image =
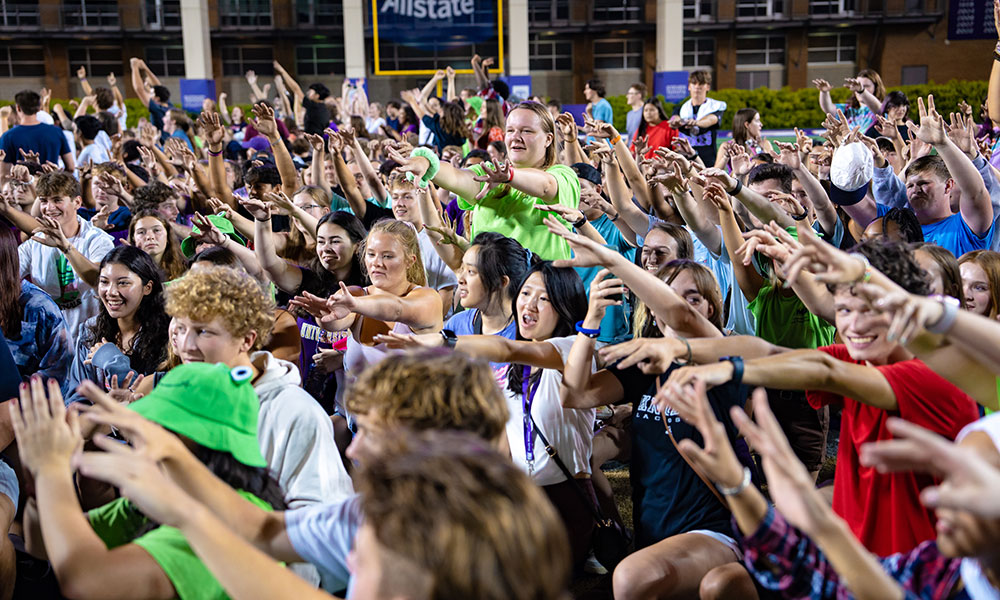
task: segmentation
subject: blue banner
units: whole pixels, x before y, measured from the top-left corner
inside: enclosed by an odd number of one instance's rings
[[[997,35],[992,14],[993,2],[986,0],[949,0],[948,40],[957,40],[995,39]]]
[[[485,42],[497,37],[498,27],[498,0],[372,0],[372,23],[376,25],[376,35],[381,39],[412,47],[431,48],[442,43],[472,44]]]
[[[662,95],[667,102],[677,102],[684,99],[688,96],[688,82],[689,76],[687,71],[664,71],[664,72],[654,72],[653,96]]]
[[[216,99],[215,79],[180,79],[181,102],[182,107],[185,111],[199,113],[203,110],[203,101],[207,98]]]

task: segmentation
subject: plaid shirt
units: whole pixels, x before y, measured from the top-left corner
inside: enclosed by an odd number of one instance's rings
[[[513,105],[497,93],[491,83],[488,83],[476,94],[485,100],[490,99],[494,99],[500,101],[505,118],[511,109],[512,111]]]
[[[773,507],[769,506],[768,511],[757,531],[741,539],[745,566],[763,588],[775,592],[785,599],[824,599],[847,600],[853,597],[823,553],[811,539],[789,524]],[[964,590],[956,593],[955,588],[959,582],[961,559],[950,559],[942,555],[934,541],[926,541],[907,553],[894,554],[879,560],[884,570],[901,585],[907,599],[968,598]],[[734,530],[740,535],[734,519]]]

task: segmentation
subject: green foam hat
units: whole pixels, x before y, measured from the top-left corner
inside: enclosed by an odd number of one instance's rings
[[[248,367],[230,368],[224,364],[186,363],[171,369],[150,394],[130,404],[130,408],[139,414],[173,432],[186,437],[203,446],[217,451],[230,453],[239,462],[252,467],[266,467],[267,463],[261,453],[257,435],[259,400],[251,382],[253,371]]]
[[[221,232],[229,237],[241,245],[246,246],[246,240],[236,232],[232,223],[222,215],[208,215],[206,218]],[[186,258],[190,258],[195,254],[196,242],[193,237],[187,236],[181,243],[181,249],[182,253]],[[198,226],[192,226],[192,233],[200,233]]]

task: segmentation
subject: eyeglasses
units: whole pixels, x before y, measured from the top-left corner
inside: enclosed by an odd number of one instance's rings
[[[307,205],[299,207],[302,210],[309,210],[321,208],[321,206],[317,204],[310,204],[312,205]]]

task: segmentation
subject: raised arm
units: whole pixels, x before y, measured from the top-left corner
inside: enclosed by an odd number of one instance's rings
[[[944,119],[935,109],[933,96],[928,96],[926,107],[922,98],[918,98],[920,123],[918,127],[910,126],[911,133],[921,141],[932,145],[944,161],[955,183],[961,192],[960,211],[963,220],[975,234],[982,236],[989,231],[993,223],[993,210],[990,197],[982,177],[970,159],[948,136]],[[978,151],[973,141],[973,148]]]
[[[670,153],[677,156],[671,161],[666,175],[657,179],[671,194],[677,209],[684,221],[695,235],[713,254],[721,253],[722,234],[719,228],[706,215],[691,183],[687,176],[690,171],[690,164],[678,154]],[[699,197],[703,194],[702,188],[698,186]]]
[[[380,202],[384,202],[389,196],[380,176],[373,166],[364,147],[352,127],[346,126],[340,129],[340,133],[345,145],[350,144],[352,148],[354,159],[366,181],[376,201]]]
[[[151,94],[146,89],[142,74],[142,61],[138,58],[134,57],[130,59],[131,79],[133,90],[144,106],[148,106],[149,102],[151,98]]]
[[[222,127],[218,113],[202,112],[198,120],[209,153],[209,180],[216,197],[229,206],[235,209],[238,205],[227,182],[225,170],[225,162],[223,156],[223,148],[225,133]]]
[[[588,134],[600,140],[607,139],[613,150],[621,168],[634,196],[641,206],[648,210],[652,203],[651,192],[625,140],[610,123],[595,121],[585,114],[586,130]]]
[[[300,85],[296,81],[276,59],[273,63],[273,66],[279,75],[281,75],[287,87],[292,93],[295,98],[299,99],[304,97],[304,93]]]
[[[448,190],[460,197],[474,203],[485,186],[478,181],[475,174],[471,171],[463,169],[457,169],[448,163],[439,161],[440,168],[432,179],[435,185]],[[422,156],[414,156],[404,157],[394,149],[389,149],[389,158],[400,164],[399,171],[404,172],[410,172],[418,179],[423,177],[431,167],[431,160]],[[537,171],[533,169],[518,169],[514,176],[525,171]],[[531,176],[525,173],[525,177]]]
[[[437,70],[431,78],[420,91],[419,96],[419,100],[421,103],[425,103],[438,83],[447,76],[444,70]]]
[[[255,118],[251,119],[253,126],[269,140],[275,159],[275,163],[282,181],[282,191],[289,197],[293,196],[298,187],[298,176],[295,166],[287,149],[281,139],[275,118],[273,109],[262,103],[253,106],[253,113]]]
[[[353,175],[342,156],[342,139],[337,133],[328,128],[326,132],[330,150],[330,157],[334,164],[334,168],[342,190],[349,205],[353,212],[359,219],[363,219],[367,211],[367,202],[358,185]]]
[[[439,232],[444,230],[445,224],[442,219],[441,214],[435,206],[433,195],[434,186],[430,185],[426,190],[417,190],[419,208],[424,225],[428,230],[428,234],[433,242],[435,251],[450,269],[457,274],[462,272],[462,258],[464,254],[464,249],[456,243],[451,243]]]
[[[254,217],[254,253],[261,266],[276,286],[287,293],[293,294],[297,292],[302,282],[302,271],[279,257],[276,252],[271,224],[271,214],[269,206],[261,200],[249,197],[241,202]]]
[[[260,101],[267,100],[267,96],[265,92],[262,91],[258,85],[258,78],[254,70],[248,70],[245,75],[246,80],[251,89],[251,102],[256,103]]]
[[[645,236],[649,229],[649,217],[639,209],[632,200],[633,196],[616,161],[616,157],[609,147],[600,151],[603,180],[612,206],[617,212],[618,218],[613,220],[616,226],[631,243],[637,245],[637,237]],[[606,155],[609,160],[604,160]]]
[[[882,110],[882,102],[875,96],[871,92],[867,91],[857,78],[845,78],[845,86],[850,89],[859,103],[867,108],[876,115],[880,115]]]
[[[323,189],[326,194],[327,201],[326,204],[329,208],[332,202],[333,192],[327,176],[325,163],[327,159],[326,150],[326,143],[321,135],[309,134],[304,134],[309,143],[312,148],[312,160],[310,166],[311,177],[313,184]]]
[[[78,68],[76,73],[79,81],[81,85],[84,96],[89,96],[93,94],[93,88],[89,83],[87,79],[86,69],[85,65]]]
[[[816,212],[818,220],[824,231],[833,232],[837,225],[838,215],[826,191],[821,184],[806,167],[802,162],[800,147],[796,144],[775,142],[780,151],[778,162],[787,166],[792,170],[795,176],[802,186],[810,200]]]
[[[647,271],[629,261],[622,255],[579,234],[572,233],[554,218],[548,217],[546,223],[552,233],[566,239],[574,253],[573,259],[555,261],[555,267],[578,267],[601,266],[611,271],[659,317],[680,335],[691,337],[718,337],[722,335],[703,315],[695,310],[686,300],[682,298],[666,283]]]
[[[762,276],[751,266],[745,265],[736,252],[743,243],[742,233],[736,220],[728,195],[720,183],[714,182],[705,187],[704,196],[717,207],[723,237],[736,281],[747,300],[751,301],[756,298],[765,282]]]
[[[819,91],[819,103],[822,110],[828,114],[836,114],[837,110],[835,104],[832,100],[830,92],[831,91],[831,87],[830,83],[823,79],[815,79],[812,83]]]
[[[404,296],[399,296],[386,292],[381,292],[357,297],[341,282],[341,289],[329,299],[328,306],[338,320],[346,318],[352,313],[384,322],[404,323],[419,333],[440,331],[442,323],[443,307],[442,299],[436,290],[426,287],[415,288]]]
[[[566,112],[559,115],[555,120],[557,126],[563,142],[563,164],[570,165],[581,162],[587,162],[582,149],[579,143],[577,126],[573,117],[570,113]]]

